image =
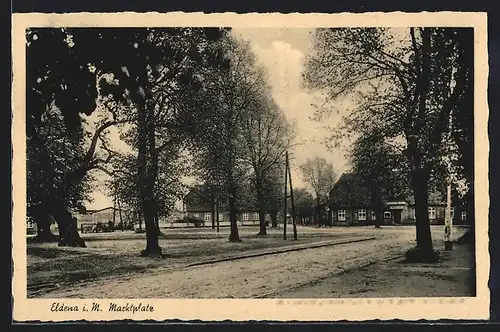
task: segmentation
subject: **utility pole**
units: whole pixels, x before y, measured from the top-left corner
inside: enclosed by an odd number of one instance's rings
[[[290,196],[291,200],[292,218],[293,230],[294,236],[294,240],[297,240],[297,231],[295,213],[294,199],[293,192],[293,188],[291,174],[288,157],[288,152],[286,152],[286,155],[287,169],[290,185]]]
[[[295,213],[295,209],[293,193],[293,188],[290,168],[289,161],[288,151],[286,151],[285,172],[285,182],[284,205],[284,231],[283,235],[285,240],[288,238],[286,234],[287,230],[287,201],[289,197],[291,200],[291,212],[292,222],[293,228],[294,240],[297,240],[297,231]],[[290,195],[288,195],[288,182],[289,180],[290,191]]]
[[[218,234],[219,232],[219,226],[220,222],[219,217],[219,202],[217,199],[216,204],[216,228]]]
[[[288,168],[288,152],[286,152],[285,172],[285,181],[284,200],[284,221],[283,228],[284,226],[283,237],[285,241],[287,238],[287,213],[287,202],[288,198],[287,191]]]

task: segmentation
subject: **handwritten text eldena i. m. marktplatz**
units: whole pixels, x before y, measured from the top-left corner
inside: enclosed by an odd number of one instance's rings
[[[53,312],[81,312],[79,311],[88,312],[99,312],[103,311],[99,303],[93,303],[89,305],[85,304],[81,305],[69,305],[59,302],[53,302],[50,310]],[[137,312],[154,312],[154,307],[148,304],[144,304],[140,303],[136,305],[131,303],[119,304],[112,302],[109,304],[108,311],[111,312],[130,312],[133,314]]]

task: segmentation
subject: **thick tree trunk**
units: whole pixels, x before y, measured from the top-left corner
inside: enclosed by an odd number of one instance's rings
[[[413,256],[411,259],[416,261],[425,262],[432,262],[436,260],[437,256],[433,249],[431,233],[428,212],[428,173],[421,170],[413,171],[412,178],[412,185],[414,194],[415,202],[416,226],[416,238],[417,246]]]
[[[216,225],[216,208],[215,199],[213,194],[212,192],[211,199],[211,228],[214,229],[215,229]]]
[[[376,219],[374,223],[375,228],[379,228],[381,227],[382,215],[382,203],[380,197],[380,193],[378,189],[374,189],[371,193],[371,202],[374,209]],[[373,184],[372,186],[372,190],[374,188]]]
[[[150,199],[144,199],[143,202],[144,216],[146,232],[146,248],[141,253],[142,256],[148,256],[161,255],[162,250],[159,246],[158,235],[158,231],[155,222],[155,216],[156,214],[154,201]]]
[[[155,221],[157,213],[154,194],[154,189],[157,173],[158,158],[155,140],[154,112],[148,110],[144,104],[138,108],[138,132],[139,136],[138,149],[138,165],[139,187],[140,200],[142,205],[146,231],[146,248],[141,252],[141,256],[154,256],[161,255],[162,251],[159,246],[158,237],[159,233]]]
[[[50,162],[51,158],[46,145],[42,138],[38,134],[38,127],[30,120],[29,130],[30,138],[29,142],[35,146],[38,154],[37,158],[41,162],[43,173],[47,176],[46,180],[49,184],[47,189],[48,194],[42,198],[42,208],[46,216],[52,215],[57,223],[59,230],[59,246],[86,247],[85,243],[78,233],[76,223],[60,195],[58,191],[62,191],[63,194],[68,192],[68,189],[83,180],[86,173],[86,165],[82,166],[72,174],[66,174],[66,179],[65,184],[62,189],[53,187],[55,179],[55,174],[54,169]],[[41,234],[48,239],[53,240],[50,230],[50,223],[40,220],[40,224],[42,227]]]
[[[263,193],[262,186],[259,182],[257,185],[257,197],[258,203],[259,225],[259,233],[256,235],[267,235],[267,230],[266,228],[267,226],[265,218],[266,213],[265,202],[264,203],[265,198]]]
[[[155,223],[156,229],[159,235],[160,234],[161,234],[159,223],[159,220],[158,213],[159,212],[155,211]]]
[[[139,231],[142,232],[142,223],[144,219],[144,214],[142,212],[142,208],[138,213],[138,217]]]
[[[50,227],[50,223],[42,222],[44,223],[37,223],[37,236],[32,241],[44,243],[51,242],[58,242],[59,240],[58,236],[55,235],[51,232]]]
[[[80,236],[77,229],[77,221],[66,208],[64,204],[54,202],[51,211],[55,219],[58,224],[59,232],[59,246],[82,247],[86,247],[84,240]]]
[[[383,214],[381,206],[379,206],[375,208],[375,217],[376,219],[374,223],[375,224],[375,228],[381,228],[382,221],[383,217]]]
[[[315,215],[316,223],[318,226],[322,226],[323,224],[323,222],[321,218],[320,205],[319,201],[317,201],[315,209]]]
[[[229,210],[230,226],[230,232],[229,241],[232,242],[241,242],[241,240],[239,236],[237,224],[237,213],[238,213],[236,205],[236,189],[234,185],[231,185],[229,199]]]
[[[31,209],[30,210],[30,215],[37,227],[37,234],[33,241],[38,242],[58,242],[59,238],[51,232],[50,228],[51,222],[50,217],[45,210],[41,207],[36,207]]]
[[[259,215],[260,229],[258,235],[267,235],[267,223],[265,219],[266,211],[264,207],[260,206],[259,207]]]

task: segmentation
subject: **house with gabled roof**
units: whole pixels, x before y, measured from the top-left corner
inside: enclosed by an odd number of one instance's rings
[[[184,216],[200,220],[205,228],[212,225],[212,214],[214,213],[215,220],[213,220],[215,225],[218,216],[219,226],[230,226],[229,209],[226,202],[224,202],[217,204],[213,201],[213,207],[209,192],[203,185],[193,186],[183,199],[184,211]],[[237,218],[239,226],[259,226],[259,216],[256,204],[253,200],[249,199],[244,201],[240,204]],[[266,213],[266,221],[269,222],[271,221],[270,215]]]
[[[344,173],[339,179],[330,193],[330,216],[332,225],[344,226],[355,225],[374,225],[376,220],[376,215],[371,202],[369,191],[358,176],[353,173]],[[383,202],[383,209],[380,224],[384,225],[402,225],[415,223],[415,203],[412,195],[392,200],[387,200]],[[446,200],[439,192],[429,192],[428,209],[429,220],[431,224],[444,224],[446,205]],[[459,204],[455,204],[452,208],[452,217],[454,224],[467,224],[467,217],[466,206]]]

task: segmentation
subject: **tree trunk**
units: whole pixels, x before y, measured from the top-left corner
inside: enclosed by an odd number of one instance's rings
[[[260,229],[258,235],[267,235],[267,223],[265,219],[266,212],[265,208],[260,205],[259,208],[259,215]]]
[[[229,241],[232,242],[241,242],[241,240],[239,236],[237,224],[237,217],[236,196],[236,190],[235,185],[231,184],[229,199],[229,208],[230,228],[230,232]]]
[[[161,234],[159,223],[159,219],[157,209],[155,212],[155,224],[158,234]]]
[[[381,227],[382,213],[382,202],[380,198],[380,193],[378,189],[374,189],[376,188],[372,183],[371,202],[371,203],[374,209],[376,219],[374,222],[375,228],[379,228]]]
[[[124,230],[125,226],[123,222],[122,213],[120,202],[119,198],[117,201],[118,204],[119,216],[121,228],[122,232]]]
[[[138,213],[138,217],[139,231],[142,232],[142,223],[144,218],[144,214],[142,212],[142,208]]]
[[[55,176],[55,172],[53,167],[50,162],[50,156],[45,143],[38,134],[38,129],[33,121],[29,121],[30,135],[29,143],[34,145],[38,154],[37,158],[42,162],[42,168],[47,177],[46,181],[50,184],[47,195],[43,197],[42,207],[46,216],[52,215],[58,224],[59,232],[59,246],[86,247],[84,240],[78,235],[77,226],[72,217],[58,191],[62,191],[63,193],[67,193],[67,189],[74,185],[78,181],[82,181],[86,173],[86,168],[83,166],[71,174],[65,174],[66,178],[65,184],[62,189],[53,187]],[[49,239],[53,239],[50,230],[50,222],[47,226],[48,218],[47,222],[41,221],[42,230],[40,234]]]
[[[415,170],[412,175],[412,185],[414,193],[415,201],[416,227],[416,236],[418,256],[417,259],[421,261],[433,261],[435,258],[435,254],[433,250],[432,240],[428,212],[428,182],[429,178],[427,173],[421,170]]]
[[[84,240],[80,236],[77,229],[77,221],[66,208],[64,204],[60,202],[54,202],[51,211],[53,216],[58,224],[59,232],[59,241],[58,246],[82,247],[86,247]]]
[[[159,245],[157,228],[155,224],[155,215],[156,215],[154,202],[150,199],[146,198],[143,202],[144,215],[146,232],[146,248],[141,252],[141,256],[161,255],[162,251]]]
[[[266,228],[267,226],[265,218],[266,211],[264,199],[265,201],[265,199],[262,188],[262,186],[259,182],[257,185],[257,196],[258,204],[259,224],[259,233],[256,235],[267,235],[267,231]]]
[[[36,207],[30,209],[30,214],[33,221],[37,227],[37,234],[33,241],[38,242],[58,242],[59,238],[51,232],[50,228],[51,222],[50,217],[45,210],[41,207]]]
[[[158,237],[158,230],[155,223],[155,219],[157,212],[154,194],[154,188],[157,172],[157,156],[155,140],[154,112],[150,111],[144,105],[138,107],[138,136],[139,140],[138,145],[138,163],[139,193],[144,217],[146,232],[146,248],[141,252],[141,256],[154,256],[161,255],[162,251],[159,246]]]
[[[321,226],[324,224],[321,212],[321,205],[319,199],[318,199],[316,204],[316,212],[317,224]]]
[[[215,229],[215,225],[216,219],[215,221],[216,216],[216,212],[215,199],[213,194],[212,192],[211,199],[211,225],[212,229]]]
[[[375,217],[376,219],[374,225],[375,223],[375,228],[381,228],[382,221],[383,215],[382,208],[381,206],[377,206],[375,209]]]
[[[37,235],[33,240],[36,242],[46,243],[47,242],[58,242],[59,238],[51,232],[50,227],[50,223],[46,222],[40,222],[42,223],[37,223]]]

